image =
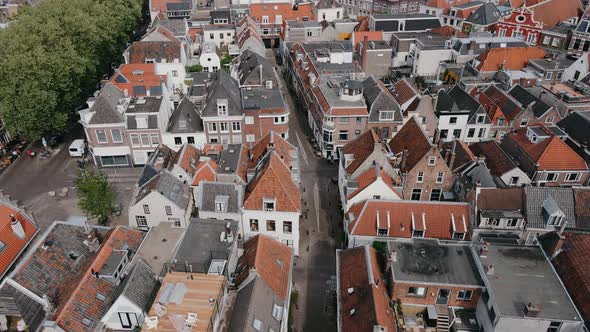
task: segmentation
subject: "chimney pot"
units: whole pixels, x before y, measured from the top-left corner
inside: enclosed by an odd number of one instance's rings
[[[10,224],[13,231],[16,236],[21,240],[25,238],[26,234],[23,227],[22,223],[12,214],[10,216],[11,223]]]

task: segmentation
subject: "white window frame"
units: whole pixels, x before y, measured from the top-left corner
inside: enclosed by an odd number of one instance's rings
[[[434,166],[436,163],[436,158],[437,160],[436,156],[431,156],[430,158],[429,156],[428,165],[430,166]]]
[[[254,124],[254,117],[250,116],[246,116],[245,119],[245,123],[246,125],[250,125]]]
[[[159,135],[158,133],[151,133],[150,136],[151,145],[154,146],[158,146],[160,144],[160,140]]]
[[[473,296],[473,291],[471,290],[459,290],[457,293],[457,300],[460,301],[465,301],[470,302]],[[469,296],[468,297],[465,295],[469,294]],[[463,295],[460,294],[463,293]]]
[[[228,133],[229,131],[229,127],[227,122],[220,122],[219,125],[219,132],[222,133]]]
[[[416,182],[419,183],[423,183],[424,181],[424,173],[423,171],[419,171],[417,174]]]
[[[213,132],[217,133],[217,123],[213,122],[211,122],[207,124],[208,133],[209,132]]]
[[[140,138],[141,146],[151,146],[150,134],[146,133],[140,133]],[[147,142],[144,142],[144,136],[147,140]]]
[[[100,144],[108,144],[108,140],[106,132],[106,130],[102,129],[97,129],[95,132],[96,137],[97,139],[97,143]],[[102,133],[104,137],[104,141],[101,141],[100,137],[99,136],[99,132],[103,132]]]
[[[145,216],[141,215],[136,215],[135,219],[138,227],[148,227],[147,218]]]
[[[122,143],[123,141],[123,135],[121,129],[112,129],[110,130],[111,134],[112,142],[115,143]],[[119,140],[115,140],[115,135],[112,133],[117,132],[119,133]]]
[[[238,121],[233,121],[231,126],[232,132],[241,132],[241,123]]]
[[[555,118],[554,116],[548,116],[545,121],[545,123],[552,124],[554,122]]]
[[[439,184],[443,183],[444,179],[444,172],[438,172],[436,177],[436,181],[434,181],[438,184]]]
[[[132,133],[131,135],[130,133],[131,145],[134,147],[140,147],[141,145],[141,141],[138,134],[136,133]],[[137,143],[137,144],[134,142],[135,140]]]
[[[565,180],[563,181],[568,182],[577,182],[579,181],[581,177],[581,173],[575,172],[571,172],[573,173],[566,173]],[[572,174],[573,175],[576,177],[573,179],[571,179]]]

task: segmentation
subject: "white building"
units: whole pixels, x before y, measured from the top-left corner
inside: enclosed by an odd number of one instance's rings
[[[402,187],[395,188],[401,183],[396,183],[394,179],[388,174],[384,170],[380,165],[375,164],[362,174],[353,180],[349,180],[345,183],[343,185],[341,192],[341,201],[344,212],[348,211],[351,206],[357,203],[370,199],[400,200],[402,195]]]
[[[215,72],[220,69],[221,64],[219,55],[217,53],[216,49],[216,45],[214,41],[207,41],[202,44],[201,54],[199,58],[199,62],[202,67],[204,72]]]
[[[235,27],[230,24],[220,24],[216,25],[208,25],[203,27],[203,42],[214,42],[217,48],[221,48],[226,47],[234,42],[235,32]]]
[[[331,22],[335,20],[341,20],[343,17],[343,6],[335,0],[319,0],[315,5],[313,10],[315,15],[318,22],[326,21]]]
[[[180,102],[170,117],[166,130],[162,134],[162,142],[173,150],[177,151],[185,144],[189,144],[199,149],[202,149],[206,143],[206,136],[203,125],[202,119],[197,111],[197,107],[185,96]]]
[[[184,82],[186,77],[186,73],[185,66],[181,63],[155,63],[155,75],[165,75],[167,79],[168,88],[172,93],[174,95],[183,94],[187,94],[188,86]]]
[[[564,71],[562,77],[562,81],[566,82],[569,81],[576,81],[580,80],[586,76],[590,71],[590,60],[588,56],[589,53],[584,53],[583,55],[567,68]]]

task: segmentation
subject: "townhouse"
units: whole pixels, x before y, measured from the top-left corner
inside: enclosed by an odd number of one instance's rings
[[[503,37],[495,36],[489,32],[480,32],[467,37],[457,38],[452,38],[449,43],[451,48],[453,51],[453,60],[459,64],[467,62],[482,54],[487,52],[491,49],[496,48],[526,47],[527,45],[523,40],[513,37]]]
[[[317,21],[320,22],[324,21],[331,22],[335,20],[339,20],[344,17],[343,12],[344,10],[342,5],[336,0],[320,0],[314,5],[313,10],[314,15]]]
[[[585,161],[563,141],[566,134],[557,127],[547,127],[540,125],[518,129],[506,135],[503,139],[501,145],[504,151],[517,161],[520,168],[526,172],[534,185],[543,186],[573,186],[586,184],[588,179],[588,167]]]
[[[390,40],[392,34],[398,32],[426,32],[441,27],[440,19],[437,17],[429,15],[416,13],[404,14],[373,14],[368,17],[368,27],[370,31],[382,31],[384,40]]]
[[[441,16],[442,25],[450,26],[459,31],[463,31],[463,24],[466,19],[470,17],[470,15],[480,8],[485,3],[480,1],[472,1],[468,2],[460,2],[443,11],[443,13]]]
[[[123,57],[126,64],[135,63],[175,63],[179,64],[183,67],[187,65],[190,56],[189,47],[186,40],[177,38],[170,30],[160,25],[156,25],[149,30],[140,40],[132,43],[123,53]]]
[[[498,70],[514,71],[518,71],[526,67],[530,59],[543,59],[547,53],[541,47],[526,47],[493,48],[475,58],[475,59],[467,65],[472,69],[473,69],[478,77],[484,79],[493,77]]]
[[[407,200],[425,200],[436,201],[441,200],[443,193],[450,190],[453,180],[453,175],[446,163],[438,147],[430,141],[416,119],[412,116],[388,144],[390,151],[394,154],[393,161],[394,168],[399,172],[402,183],[402,197]]]
[[[501,147],[498,141],[491,140],[486,141],[482,141],[471,144],[468,148],[479,160],[483,160],[491,175],[494,176],[494,181],[501,187],[529,185],[531,181],[529,177],[505,151]]]
[[[497,29],[497,25],[498,21],[502,18],[503,14],[494,3],[488,2],[482,5],[474,11],[463,21],[462,32],[467,33],[474,33],[478,32],[489,31],[493,33]]]
[[[162,133],[162,143],[176,151],[180,149],[185,144],[190,144],[201,150],[206,143],[206,135],[203,124],[196,105],[185,95],[170,116],[167,127],[165,129]]]
[[[392,62],[392,49],[389,43],[385,41],[378,41],[364,42],[359,43],[359,56],[362,70],[368,75],[373,75],[379,77],[383,77],[389,74]]]
[[[501,37],[508,36],[522,38],[528,45],[536,45],[541,42],[540,35],[543,28],[543,23],[536,21],[531,10],[525,7],[513,9],[511,15],[500,20],[497,25],[496,31],[496,35]]]
[[[347,246],[352,247],[363,245],[372,245],[376,242],[387,242],[398,239],[435,239],[449,241],[466,241],[471,239],[469,205],[465,203],[449,202],[427,202],[404,200],[376,199],[367,199],[354,205],[345,213],[344,226]]]
[[[523,237],[524,231],[527,225],[526,219],[525,198],[525,193],[523,188],[477,188],[474,197],[473,205],[475,217],[472,237],[473,241],[481,243],[497,241],[505,241],[505,243],[520,244],[524,244]]]
[[[166,75],[159,75],[155,74],[156,70],[156,64],[123,64],[116,69],[109,82],[115,86],[127,96],[132,97],[159,96],[158,95],[169,96],[168,85]]]
[[[438,126],[437,140],[449,141],[453,139],[460,139],[467,143],[477,141],[488,138],[492,124],[489,116],[479,102],[456,84],[449,91],[439,90],[437,98],[435,108],[436,113],[439,119]]]
[[[561,22],[554,26],[546,28],[541,31],[539,41],[539,45],[551,49],[561,50],[567,48],[570,40],[569,33],[576,28],[576,25]]]
[[[589,132],[588,129],[590,125],[590,112],[586,111],[573,111],[569,115],[556,124],[567,134],[566,142],[569,146],[587,161],[590,161],[590,151],[588,151],[588,142],[590,142]]]
[[[568,31],[569,45],[564,45],[570,55],[571,54],[578,56],[582,56],[586,52],[590,51],[590,33],[589,29],[590,19],[590,13],[587,9],[582,15],[580,19],[575,27]]]
[[[389,141],[396,134],[403,124],[403,117],[400,106],[397,101],[381,81],[373,76],[371,76],[362,81],[363,96],[368,109],[367,129],[373,131],[385,142]]]
[[[295,4],[287,3],[276,3],[272,4],[258,3],[249,4],[249,15],[259,29],[261,38],[262,38],[266,47],[278,48],[280,44],[280,37],[283,27],[283,22],[287,20],[315,21],[314,8],[311,3],[299,3]]]

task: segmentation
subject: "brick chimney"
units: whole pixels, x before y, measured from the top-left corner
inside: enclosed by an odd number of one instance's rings
[[[363,71],[366,71],[367,56],[366,58],[368,43],[368,36],[364,36],[363,40],[362,49],[362,65],[361,67]]]

